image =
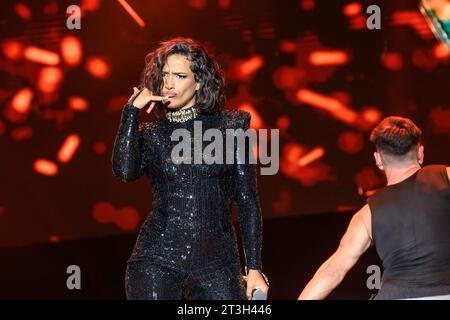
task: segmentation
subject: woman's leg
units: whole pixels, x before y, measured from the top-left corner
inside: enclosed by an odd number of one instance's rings
[[[126,297],[130,300],[179,300],[182,296],[183,285],[187,277],[181,273],[160,265],[151,261],[130,261],[127,265],[125,280]]]
[[[187,298],[194,300],[246,300],[245,289],[240,268],[240,266],[232,264],[230,265],[223,266],[212,269],[208,268],[203,270],[196,271],[191,275],[188,283],[190,284],[187,293]]]

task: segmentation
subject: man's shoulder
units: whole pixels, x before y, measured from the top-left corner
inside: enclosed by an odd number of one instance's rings
[[[441,177],[448,178],[450,179],[450,167],[449,167],[445,165],[436,164],[433,164],[425,166],[420,170],[420,177],[422,177],[426,179],[427,177],[430,178],[441,179]]]

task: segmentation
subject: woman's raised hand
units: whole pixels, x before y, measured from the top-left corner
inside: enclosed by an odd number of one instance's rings
[[[149,113],[152,111],[157,101],[162,101],[163,103],[167,101],[168,99],[167,97],[157,96],[153,95],[151,91],[146,88],[139,90],[138,88],[134,87],[133,88],[134,91],[132,96],[130,97],[129,102],[134,106],[139,109],[145,108],[144,107],[150,103],[150,104],[146,112]]]

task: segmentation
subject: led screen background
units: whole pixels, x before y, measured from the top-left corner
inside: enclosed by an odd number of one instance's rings
[[[383,116],[398,115],[410,117],[423,129],[427,163],[450,163],[449,141],[450,131],[450,84],[449,49],[436,40],[414,1],[365,1],[315,0],[289,1],[177,0],[127,1],[141,20],[131,15],[119,1],[2,1],[0,13],[0,143],[2,157],[0,195],[0,246],[11,246],[137,231],[144,218],[151,210],[151,189],[146,179],[124,184],[112,175],[110,158],[122,108],[140,79],[146,54],[162,40],[178,36],[191,37],[201,41],[213,51],[226,72],[228,107],[251,111],[253,128],[278,128],[280,132],[280,166],[277,175],[259,177],[259,189],[264,219],[329,212],[354,210],[364,204],[368,195],[385,183],[382,175],[375,167],[372,155],[374,148],[368,141],[370,130]],[[381,29],[368,30],[366,9],[375,3],[381,10]],[[81,29],[68,30],[66,8],[77,4],[81,9]],[[152,117],[142,114],[142,121],[154,121]]]

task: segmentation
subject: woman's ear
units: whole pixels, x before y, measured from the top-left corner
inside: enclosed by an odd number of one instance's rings
[[[199,90],[200,88],[200,84],[198,81],[196,85],[196,90]]]

